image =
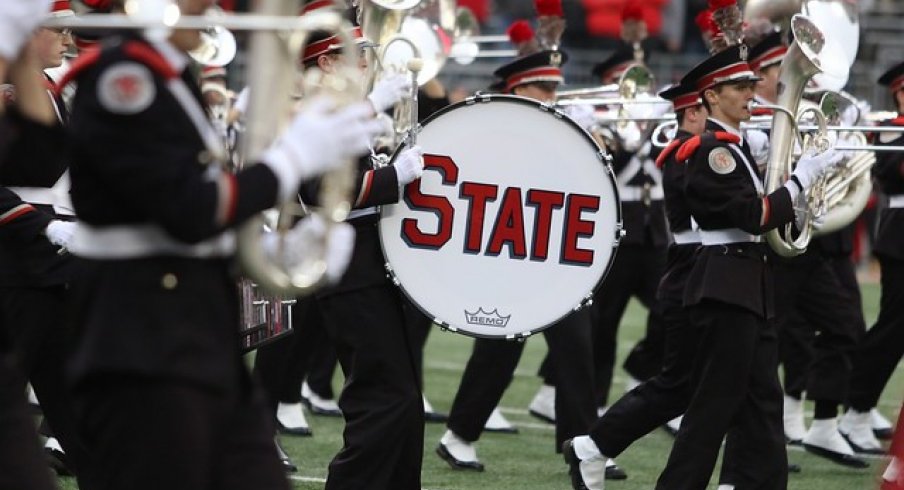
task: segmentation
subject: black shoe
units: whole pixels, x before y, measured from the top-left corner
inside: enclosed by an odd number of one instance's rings
[[[445,423],[448,419],[448,415],[443,413],[437,412],[424,412],[424,418],[426,422],[437,423]]]
[[[274,443],[276,447],[279,459],[283,468],[286,472],[297,472],[297,467],[293,463],[290,458],[286,452],[282,447],[279,442],[278,438],[274,438]]]
[[[856,444],[851,440],[847,434],[842,433],[842,437],[846,440],[855,453],[859,454],[876,455],[882,456],[888,454],[886,450],[882,448],[875,449],[873,448],[864,448]]]
[[[309,437],[313,435],[312,430],[308,427],[287,427],[277,420],[277,424],[278,432],[282,434],[305,437]]]
[[[555,424],[555,420],[539,412],[532,409],[529,409],[529,414],[539,419],[540,420],[550,424]]]
[[[484,471],[484,465],[478,461],[467,462],[458,460],[448,450],[442,442],[437,447],[436,452],[438,456],[449,464],[454,469],[466,470],[480,472]]]
[[[45,459],[48,464],[55,472],[58,476],[74,476],[74,473],[69,468],[68,458],[64,452],[54,448],[48,447],[44,447],[44,451]]]
[[[569,468],[569,473],[573,490],[588,490],[588,488],[584,482],[580,467],[580,461],[575,452],[572,439],[568,439],[562,443],[562,451],[563,457]]]
[[[819,446],[803,443],[805,450],[815,455],[822,457],[839,464],[854,468],[865,468],[869,467],[869,463],[862,459],[855,456],[837,452]]]
[[[800,465],[796,464],[788,464],[788,473],[801,473],[802,469]]]
[[[627,473],[616,464],[615,464],[611,466],[606,466],[605,471],[605,480],[624,480],[628,478]]]
[[[510,427],[494,428],[484,428],[482,432],[488,432],[500,434],[518,434],[519,430],[517,427],[511,426]]]
[[[893,430],[890,428],[876,429],[872,429],[872,430],[875,437],[880,440],[891,440],[894,434]]]

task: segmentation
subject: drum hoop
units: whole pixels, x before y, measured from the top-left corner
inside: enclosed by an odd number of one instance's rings
[[[589,134],[579,124],[567,117],[558,117],[555,113],[564,114],[551,106],[530,98],[506,94],[482,94],[478,94],[457,103],[448,105],[432,114],[416,127],[418,132],[430,122],[448,112],[460,107],[495,101],[528,105],[536,108],[563,122],[570,124],[589,142],[598,149],[599,162],[608,173],[617,204],[616,211],[616,226],[612,252],[602,274],[587,296],[581,299],[580,303],[573,308],[545,326],[530,331],[504,335],[487,335],[457,328],[438,318],[428,311],[411,296],[396,274],[387,256],[382,233],[378,233],[386,271],[389,275],[393,284],[411,304],[441,329],[479,339],[508,340],[524,340],[551,327],[577,311],[590,305],[594,295],[610,273],[616,257],[622,236],[623,226],[621,203],[616,178],[609,156]],[[389,161],[391,165],[407,145],[404,141],[394,150]]]

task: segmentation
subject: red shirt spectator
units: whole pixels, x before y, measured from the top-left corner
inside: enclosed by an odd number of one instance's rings
[[[626,0],[580,0],[586,12],[586,28],[589,35],[596,37],[619,38],[621,31],[621,16]],[[662,18],[661,11],[668,4],[669,0],[645,0],[643,5],[644,13],[644,19],[647,25],[648,34],[652,37],[658,35],[662,26]]]

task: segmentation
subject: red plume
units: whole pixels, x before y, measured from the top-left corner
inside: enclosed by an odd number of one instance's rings
[[[506,32],[510,40],[516,47],[519,56],[523,56],[535,53],[540,50],[534,31],[527,20],[519,20],[512,23],[508,28]]]
[[[703,35],[715,36],[718,32],[718,27],[712,19],[712,12],[709,10],[702,10],[695,18],[695,22]]]
[[[625,5],[621,17],[622,21],[631,20],[641,21],[644,19],[643,12],[643,6],[641,0],[629,0]]]
[[[526,20],[519,20],[512,23],[508,28],[506,32],[511,42],[517,45],[532,40],[534,36],[533,28],[530,25]]]
[[[564,16],[561,0],[535,0],[535,7],[539,17],[547,16],[562,17]]]
[[[737,0],[709,0],[708,4],[710,10],[714,10],[723,8],[733,6],[737,4]]]
[[[111,0],[82,0],[82,3],[86,6],[90,8],[97,9],[106,9],[110,7]]]

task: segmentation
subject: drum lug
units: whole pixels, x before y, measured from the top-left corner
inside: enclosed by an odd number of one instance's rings
[[[617,248],[621,240],[626,234],[626,230],[624,230],[623,222],[617,222],[616,225],[615,235],[614,239],[613,248]]]
[[[607,166],[609,173],[615,175],[613,170],[611,166],[613,159],[612,155],[605,151],[601,151],[597,152],[597,157],[598,155],[599,160]]]
[[[593,304],[593,297],[592,293],[584,297],[580,303],[573,308],[574,313],[580,310]]]
[[[473,96],[469,97],[465,99],[465,105],[473,105],[479,102],[484,103],[489,102],[492,98],[492,94],[478,93]]]
[[[387,276],[393,284],[394,286],[399,287],[400,285],[400,281],[394,271],[390,264],[388,262],[384,264],[384,266],[387,272]]]
[[[528,337],[530,337],[535,332],[528,331],[515,334],[506,335],[505,339],[508,341],[522,342],[522,343],[526,341]]]

